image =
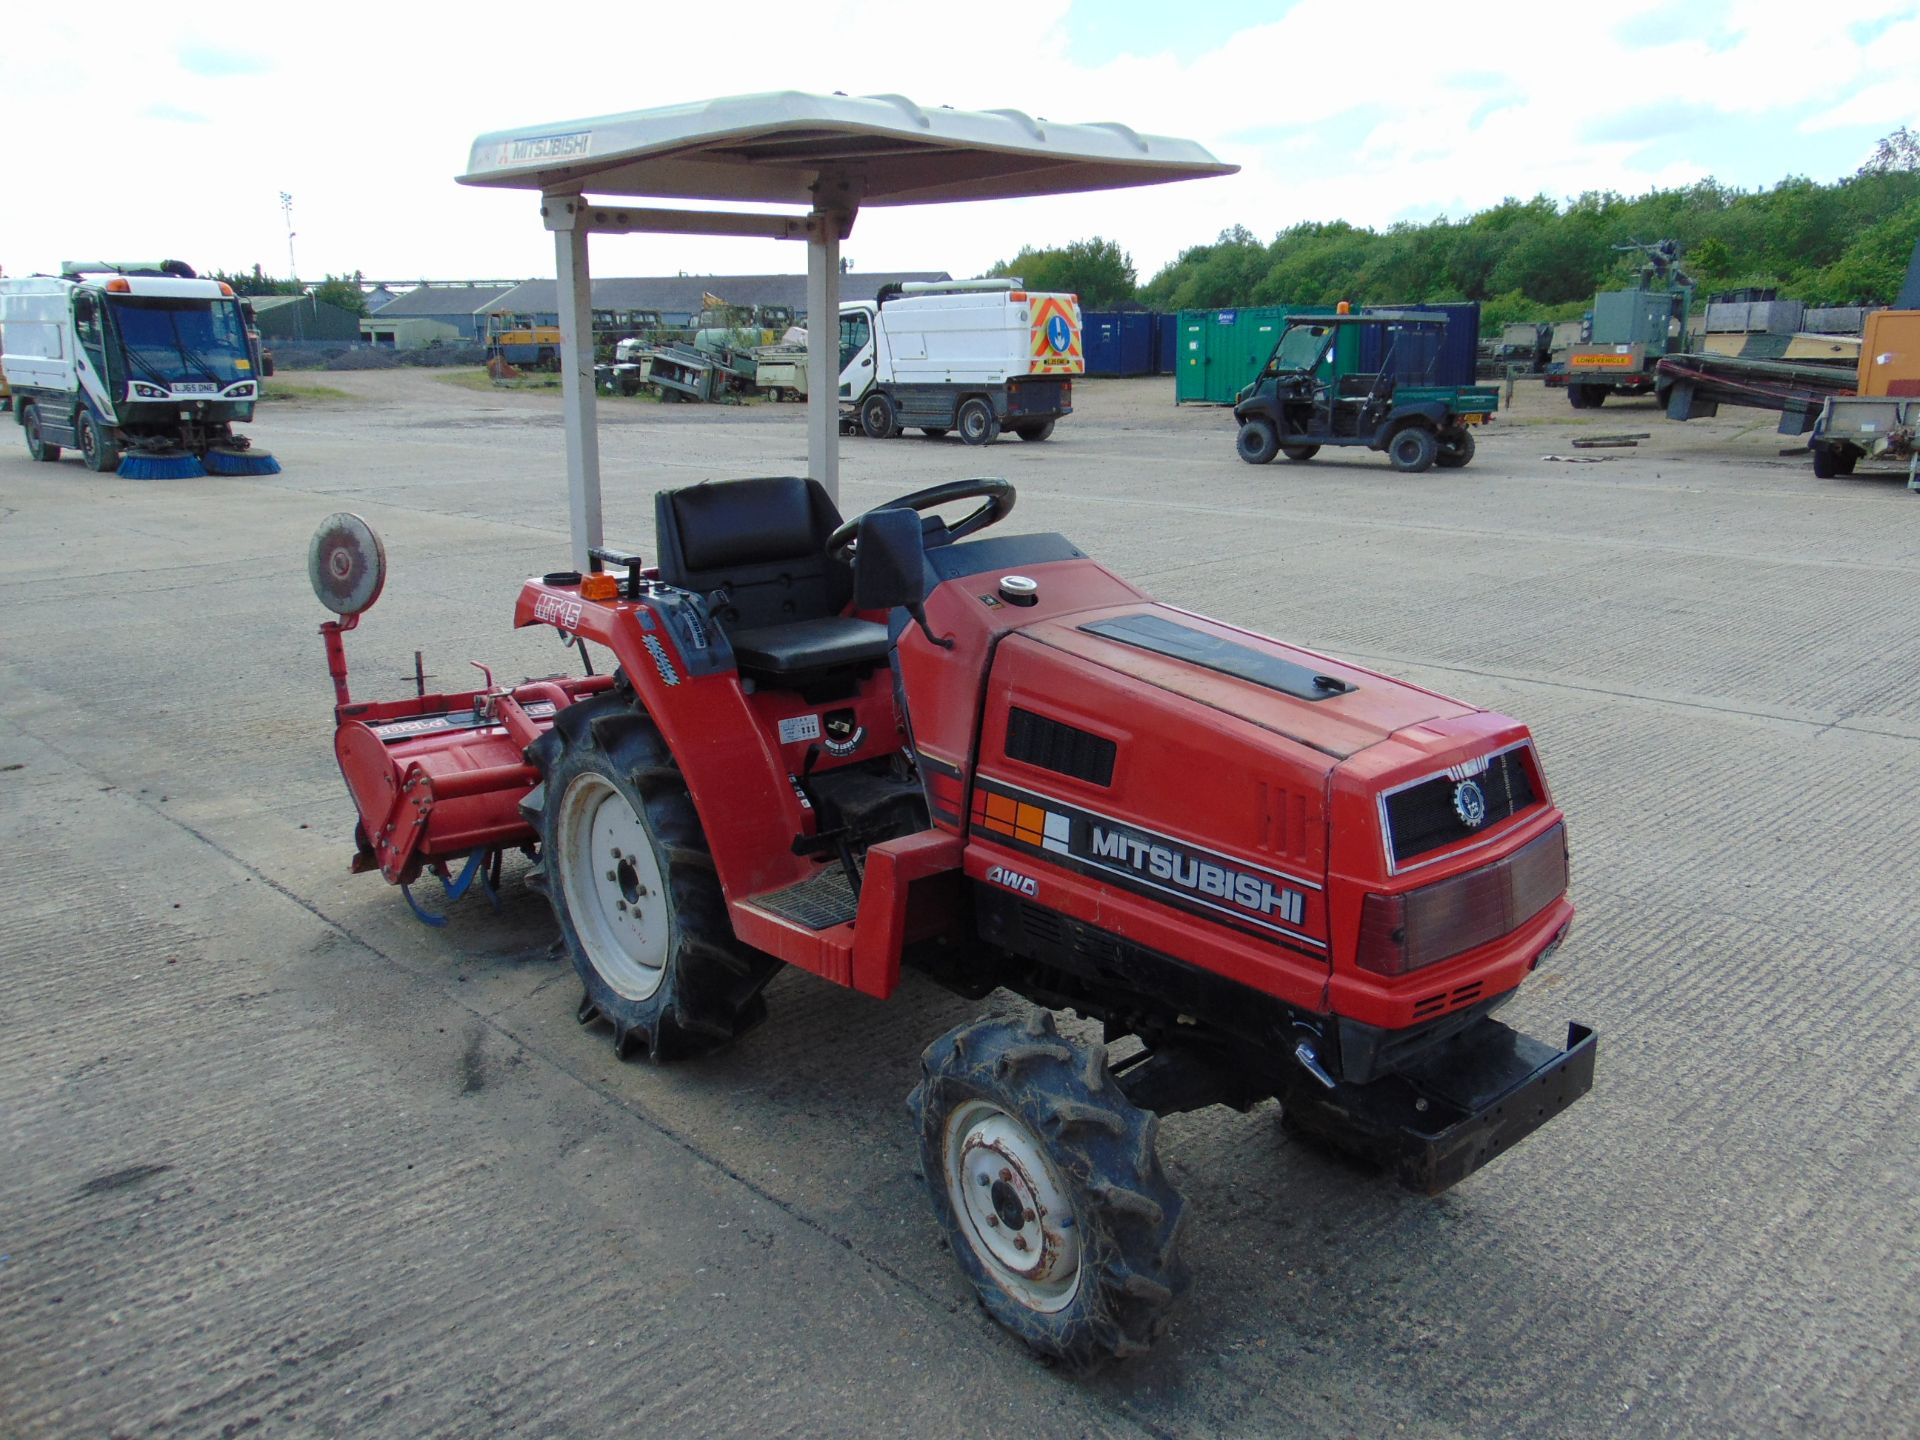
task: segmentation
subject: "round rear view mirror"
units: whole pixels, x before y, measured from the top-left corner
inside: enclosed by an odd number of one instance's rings
[[[308,561],[310,582],[320,603],[338,616],[356,616],[371,607],[381,594],[387,569],[383,543],[369,524],[357,515],[342,511],[326,518],[316,531],[310,543]]]

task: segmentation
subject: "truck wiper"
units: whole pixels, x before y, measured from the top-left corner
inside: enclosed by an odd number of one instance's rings
[[[134,346],[123,343],[121,347],[122,352],[132,364],[141,369],[148,380],[171,390],[173,381],[148,359]]]

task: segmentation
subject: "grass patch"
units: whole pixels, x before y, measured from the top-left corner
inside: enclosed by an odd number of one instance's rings
[[[356,398],[348,392],[335,387],[309,381],[287,379],[277,376],[262,384],[260,402],[287,401],[349,401]]]
[[[454,369],[434,372],[434,379],[442,383],[480,392],[509,391],[558,391],[561,387],[561,379],[556,375],[530,375],[511,380],[495,381],[483,370]]]

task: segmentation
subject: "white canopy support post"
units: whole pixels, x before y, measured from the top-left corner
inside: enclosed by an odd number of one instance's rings
[[[542,214],[555,236],[563,405],[573,568],[584,574],[592,568],[590,551],[604,544],[597,425],[597,400],[593,377],[594,355],[588,246],[591,230],[582,196],[549,196],[543,201]]]
[[[838,438],[840,353],[838,312],[840,303],[839,247],[842,218],[831,213],[815,211],[807,246],[807,363],[808,397],[807,419],[809,476],[821,484],[830,500],[838,506]]]

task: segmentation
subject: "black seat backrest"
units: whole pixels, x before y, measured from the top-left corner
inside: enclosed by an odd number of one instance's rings
[[[1378,373],[1357,373],[1340,376],[1337,383],[1337,393],[1340,398],[1363,398],[1377,392],[1384,397],[1392,394],[1394,386],[1393,380]]]
[[[826,617],[841,613],[851,594],[851,568],[826,559],[825,542],[842,519],[818,482],[800,477],[766,477],[703,484],[656,494],[656,527],[660,578],[664,583],[706,595],[724,591],[726,598],[713,600],[714,616],[724,624],[744,629]]]

